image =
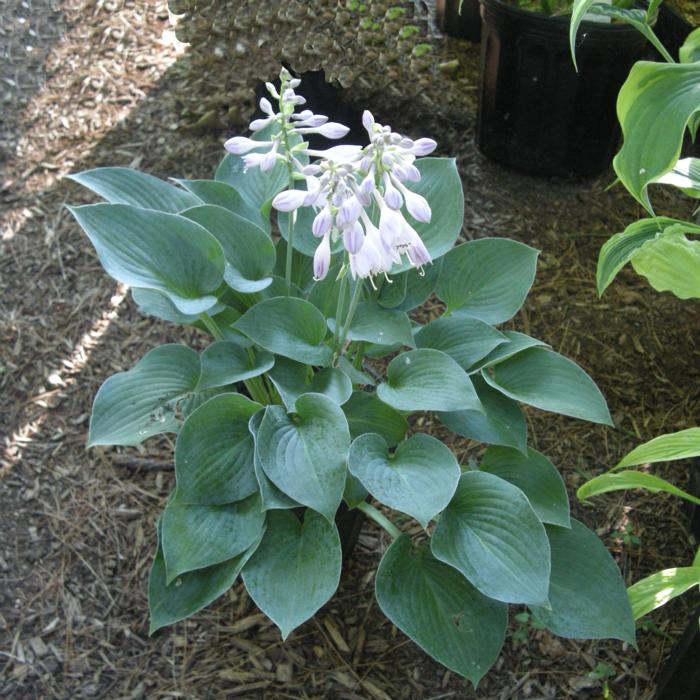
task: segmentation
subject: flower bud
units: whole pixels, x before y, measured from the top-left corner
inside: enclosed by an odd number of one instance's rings
[[[303,190],[298,190],[286,190],[281,192],[275,196],[272,202],[273,207],[279,211],[290,212],[295,210],[302,206],[308,193]]]
[[[312,232],[315,237],[322,237],[329,233],[332,227],[333,219],[332,215],[328,207],[326,205],[316,216],[312,224]]]
[[[275,116],[275,113],[270,102],[267,98],[264,97],[260,99],[259,104],[261,111],[269,116]]]
[[[313,262],[314,276],[314,280],[319,281],[323,279],[327,276],[329,270],[331,257],[331,252],[329,236],[325,235],[322,239],[315,252]]]
[[[341,205],[336,217],[336,223],[339,229],[343,229],[355,223],[359,217],[362,211],[362,206],[355,195],[351,195]]]
[[[331,139],[338,139],[346,136],[350,129],[346,126],[336,122],[328,122],[317,127],[316,128],[316,132],[325,137]]]
[[[424,156],[429,154],[433,152],[437,146],[437,142],[432,139],[428,138],[420,138],[415,141],[412,148],[410,149],[413,154],[417,156]]]
[[[227,151],[236,155],[242,155],[247,153],[254,149],[271,144],[271,142],[256,141],[247,137],[237,136],[229,139],[225,142],[224,146]]]
[[[268,172],[273,169],[277,162],[277,148],[275,147],[263,156],[260,162],[260,168],[261,172]]]
[[[381,207],[379,230],[380,237],[385,246],[390,248],[394,245],[394,241],[400,238],[402,229],[405,222],[403,216],[400,212],[390,208],[385,205]]]
[[[404,195],[406,207],[411,216],[418,221],[425,223],[430,223],[432,213],[429,205],[426,199],[420,195],[413,192],[407,189],[404,189]]]
[[[359,252],[363,245],[364,239],[364,231],[360,223],[356,221],[350,226],[343,231],[343,244],[348,253],[355,254]]]
[[[384,181],[384,200],[391,209],[397,210],[401,208],[403,204],[403,199],[400,192],[398,190],[392,183],[389,177],[385,174],[383,179]]]
[[[274,117],[269,117],[267,118],[259,119],[255,119],[250,123],[249,128],[253,131],[257,131],[262,129],[269,125],[272,121]]]
[[[362,121],[363,126],[371,136],[373,126],[375,122],[374,118],[372,114],[369,110],[363,110]]]

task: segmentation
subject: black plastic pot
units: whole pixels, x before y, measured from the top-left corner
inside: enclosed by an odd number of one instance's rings
[[[660,6],[655,32],[664,46],[671,54],[678,61],[678,51],[693,28],[691,24],[687,21],[675,10],[664,3]]]
[[[519,9],[501,0],[481,0],[482,28],[482,60],[476,142],[481,152],[490,159],[519,170],[547,176],[584,176],[596,174],[609,166],[618,146],[620,133],[615,110],[617,95],[632,66],[644,51],[645,39],[633,28],[623,24],[606,24],[584,21],[579,29],[576,54],[580,72],[575,71],[569,49],[569,18],[548,16]]]
[[[447,35],[466,39],[475,43],[479,42],[481,38],[481,21],[479,0],[463,0],[460,13],[460,0],[436,0],[436,15],[437,23],[441,31]]]

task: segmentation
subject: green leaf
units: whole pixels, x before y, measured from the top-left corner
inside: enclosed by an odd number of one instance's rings
[[[700,158],[680,158],[673,169],[657,181],[658,184],[664,184],[674,186],[678,188],[687,195],[696,198],[700,198]]]
[[[586,639],[616,638],[635,645],[635,628],[632,613],[622,577],[616,564],[599,538],[581,523],[572,519],[570,529],[549,525],[547,529],[552,555],[552,567],[549,592],[550,610],[543,608],[531,608],[536,619],[554,633],[565,638]]]
[[[526,455],[515,449],[503,447],[491,447],[484,453],[480,466],[481,470],[495,475],[517,486],[527,497],[536,514],[542,522],[570,528],[569,502],[564,481],[555,466],[542,454],[533,449],[528,449]]]
[[[459,315],[454,315],[434,320],[418,330],[415,336],[416,345],[420,348],[432,348],[443,351],[452,357],[463,369],[467,370],[478,361],[485,357],[498,346],[509,342],[508,338],[492,326],[477,319]]]
[[[378,399],[376,394],[364,391],[355,391],[348,402],[342,406],[347,419],[351,435],[353,439],[365,433],[374,432],[380,434],[389,445],[393,446],[402,441],[409,427],[406,418],[400,413]]]
[[[142,314],[152,316],[166,321],[183,325],[193,325],[197,323],[200,318],[198,314],[185,314],[179,311],[168,296],[162,292],[152,289],[131,288],[132,296],[139,309]],[[218,303],[206,311],[212,316],[216,315],[225,309],[224,304]]]
[[[247,591],[256,604],[280,629],[283,640],[297,627],[310,618],[333,596],[339,583],[342,559],[340,540],[335,524],[327,521],[312,510],[306,510],[303,524],[290,511],[273,511],[268,514],[268,526],[260,546],[243,570],[243,578]]]
[[[692,63],[700,61],[700,28],[696,28],[688,35],[679,50],[679,59],[681,63]]]
[[[347,474],[346,483],[343,495],[343,499],[349,509],[355,508],[361,503],[366,500],[369,495],[369,493],[358,479],[349,472]]]
[[[266,476],[282,491],[295,500],[317,511],[332,521],[342,498],[346,477],[346,461],[350,445],[350,435],[346,419],[341,409],[332,399],[320,394],[305,394],[296,399],[296,414],[290,415],[281,406],[271,405],[267,407],[258,431],[257,444],[257,453]]]
[[[633,67],[618,96],[617,107],[618,118],[622,127],[624,142],[613,162],[615,171],[626,188],[649,212],[653,213],[647,190],[649,184],[657,181],[673,169],[680,156],[684,133],[691,118],[700,108],[700,63],[678,64],[638,61]]]
[[[398,311],[408,312],[422,305],[431,295],[435,291],[442,269],[443,258],[439,258],[421,271],[413,269],[397,274],[392,274],[391,282],[384,282],[377,300],[380,305],[389,308],[393,308]]]
[[[578,69],[575,52],[576,46],[576,36],[580,25],[589,9],[599,0],[574,0],[571,9],[571,17],[569,31],[569,39],[571,56],[576,70]]]
[[[594,382],[578,365],[561,355],[545,348],[530,348],[490,368],[491,375],[488,370],[482,370],[482,375],[488,384],[511,398],[541,409],[598,423],[613,425],[605,400]]]
[[[449,311],[461,310],[464,314],[491,324],[496,324],[510,320],[522,305],[534,281],[538,251],[524,244],[504,238],[485,238],[461,244],[452,249],[445,257],[437,291],[438,296],[446,303]]]
[[[211,343],[201,355],[201,375],[197,387],[198,391],[237,383],[260,375],[271,369],[276,362],[272,354],[262,349],[256,352],[251,349],[246,350],[234,342],[226,340]]]
[[[316,365],[329,365],[332,357],[332,350],[323,343],[327,332],[325,319],[314,305],[304,300],[288,297],[274,297],[260,302],[248,310],[233,326],[256,343],[272,352],[305,364]]]
[[[635,251],[631,259],[632,265],[637,273],[647,278],[652,287],[658,291],[669,291],[681,299],[700,298],[700,241],[689,240],[682,231],[673,227],[645,243]]]
[[[201,203],[198,197],[157,178],[130,168],[122,167],[102,167],[66,176],[103,197],[108,203],[131,205],[137,207],[172,213],[176,213],[184,209]]]
[[[239,394],[227,393],[215,396],[191,413],[181,428],[176,444],[175,456],[178,502],[206,505],[219,505],[241,500],[255,493],[258,487],[254,472],[254,442],[248,428],[249,419],[261,406]]]
[[[477,374],[472,377],[473,384],[482,406],[483,412],[472,410],[440,413],[439,418],[446,427],[457,434],[483,443],[513,447],[522,452],[526,452],[527,434],[527,427],[524,415],[516,402],[492,388]]]
[[[232,586],[241,570],[258,545],[260,538],[245,552],[227,561],[199,570],[182,574],[171,585],[166,585],[166,567],[160,540],[161,528],[159,523],[159,544],[152,566],[149,579],[150,635],[162,627],[177,622],[190,616],[208,605],[228,590]]]
[[[309,292],[317,283],[313,279],[313,259],[306,256],[294,249],[292,255],[292,283],[294,284],[305,293]],[[283,238],[279,238],[275,244],[276,252],[276,259],[275,272],[276,276],[284,279],[286,270],[286,255],[287,247],[286,242]],[[331,279],[327,279],[336,271],[336,275],[340,266],[332,266],[329,271],[329,275],[325,278],[329,291],[335,284],[335,275]]]
[[[642,488],[654,492],[666,492],[694,503],[700,506],[700,499],[678,488],[661,478],[648,473],[631,470],[616,472],[609,472],[594,478],[582,485],[577,492],[579,499],[584,500],[600,494],[615,491]]]
[[[402,312],[383,308],[372,302],[359,302],[347,334],[347,340],[354,341],[363,341],[384,346],[398,344],[414,347],[414,342],[410,322],[408,316]],[[336,323],[336,318],[328,318],[328,327],[335,333]]]
[[[269,219],[263,217],[259,209],[252,206],[242,198],[238,191],[228,184],[214,180],[176,180],[179,184],[200,199],[202,203],[220,206],[252,222],[269,234],[270,230],[270,224]]]
[[[339,405],[344,404],[350,397],[352,393],[352,383],[346,374],[340,369],[327,367],[315,372],[309,366],[284,358],[278,358],[274,368],[269,372],[269,376],[278,391],[288,410],[293,411],[298,397],[307,393],[316,393],[325,395]]]
[[[205,568],[231,559],[246,551],[262,535],[266,515],[261,509],[260,495],[256,493],[246,499],[231,504],[212,506],[180,503],[177,498],[168,504],[162,517],[162,549],[166,567],[166,585],[170,584],[174,578],[185,572]]]
[[[500,601],[541,605],[546,604],[549,586],[550,565],[550,549],[545,529],[522,491],[505,480],[486,472],[472,471],[462,474],[454,497],[440,518],[433,534],[431,550],[438,559],[456,568],[483,594]]]
[[[403,512],[415,518],[425,529],[431,520],[448,505],[455,491],[461,472],[458,462],[449,448],[436,438],[423,434],[417,434],[398,444],[394,453],[390,454],[388,444],[380,434],[366,433],[353,440],[348,459],[349,471],[360,480],[374,498],[393,509]]]
[[[365,372],[354,367],[353,363],[345,355],[341,355],[338,359],[338,366],[350,379],[353,384],[364,386],[374,386],[375,382],[371,376]]]
[[[383,614],[433,658],[453,671],[470,680],[476,686],[496,660],[503,644],[507,622],[507,606],[480,594],[458,571],[434,558],[426,546],[413,552],[410,540],[405,534],[394,541],[382,558],[376,577],[376,597]]]
[[[700,586],[700,566],[670,568],[657,572],[641,580],[629,587],[628,594],[634,619],[637,620],[654,610],[664,605],[669,601],[696,586]]]
[[[308,301],[314,305],[325,317],[334,316],[337,312],[338,297],[340,288],[338,276],[340,269],[340,265],[333,265],[330,269],[328,275],[322,280],[314,281],[309,290],[308,297]],[[341,311],[342,318],[347,311],[349,295],[346,295],[346,300]]]
[[[297,502],[292,499],[276,487],[266,476],[260,462],[259,453],[259,441],[257,436],[265,411],[263,408],[250,418],[249,425],[249,429],[255,442],[254,463],[255,476],[259,486],[263,510],[284,509],[303,507]]]
[[[653,239],[660,232],[672,225],[682,223],[680,220],[666,217],[655,217],[642,219],[631,224],[623,231],[612,236],[602,247],[599,254],[597,273],[597,291],[600,296],[614,279],[619,271],[628,263],[634,254],[645,242]]]
[[[94,401],[89,431],[88,446],[103,445],[126,445],[137,444],[149,437],[164,432],[177,432],[179,426],[175,411],[177,401],[195,389],[200,375],[200,360],[195,351],[182,345],[166,344],[151,350],[129,371],[116,374],[106,380],[99,390]]]
[[[237,291],[248,294],[258,292],[269,286],[272,281],[271,275],[275,264],[275,248],[271,239],[261,228],[250,221],[221,207],[207,204],[183,211],[181,215],[199,224],[218,240],[223,250],[226,262],[224,273],[224,279],[229,286]]]
[[[97,204],[68,208],[91,240],[106,272],[115,279],[131,286],[160,290],[166,294],[181,313],[198,314],[209,309],[218,302],[213,294],[222,283],[224,267],[224,256],[220,244],[201,226],[180,216],[118,204]]]
[[[484,367],[489,367],[497,364],[517,354],[526,349],[533,347],[549,347],[546,343],[522,333],[516,331],[504,330],[503,334],[508,342],[499,345],[485,357],[470,367],[468,371],[473,372]]]
[[[618,469],[641,464],[683,459],[700,456],[700,428],[697,427],[662,435],[640,445],[627,454],[613,469]]]
[[[450,356],[438,350],[430,349],[420,349],[403,353],[392,360],[387,369],[387,383],[380,384],[377,388],[377,395],[380,400],[396,409],[406,411],[423,410],[427,411],[482,410],[480,402],[468,375]]]
[[[312,225],[317,212],[311,207],[300,207],[296,212],[293,233],[293,246],[294,250],[307,258],[312,258],[320,242],[312,233]],[[289,229],[292,214],[284,212],[277,212],[278,227],[285,245],[289,238]],[[331,249],[333,254],[343,250],[342,237],[331,242]],[[297,189],[306,190],[305,186]]]

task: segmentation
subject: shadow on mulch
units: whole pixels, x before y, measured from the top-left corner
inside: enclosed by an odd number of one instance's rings
[[[373,599],[373,574],[387,544],[384,534],[367,523],[335,599],[283,644],[275,627],[258,612],[240,585],[193,619],[147,638],[147,579],[155,538],[155,521],[175,480],[169,467],[173,441],[162,437],[139,449],[84,450],[91,398],[107,375],[129,367],[150,348],[167,341],[202,345],[200,333],[144,318],[101,269],[90,246],[61,207],[65,201],[88,201],[88,195],[54,176],[106,164],[132,165],[161,176],[210,177],[222,153],[223,134],[182,130],[180,93],[197,88],[185,55],[155,73],[158,34],[167,28],[166,16],[139,3],[93,8],[90,3],[65,3],[74,35],[63,36],[68,64],[53,66],[60,79],[39,91],[39,103],[18,109],[17,127],[38,135],[33,146],[17,138],[18,156],[10,164],[1,193],[9,224],[3,242],[0,388],[5,402],[0,424],[6,447],[0,474],[0,514],[3,536],[0,546],[0,695],[10,698],[120,697],[386,698],[597,698],[602,684],[587,675],[600,663],[611,666],[610,685],[617,698],[649,698],[657,671],[684,624],[690,604],[679,600],[654,615],[639,637],[640,652],[614,642],[577,643],[527,628],[524,642],[508,641],[496,666],[476,691],[424,655],[383,617]],[[604,470],[641,439],[695,424],[699,411],[696,333],[697,304],[658,294],[628,273],[599,301],[594,290],[595,259],[601,242],[640,213],[622,190],[603,191],[611,175],[584,182],[538,180],[509,172],[484,161],[472,146],[473,115],[438,104],[413,103],[387,114],[380,101],[366,106],[407,134],[436,136],[443,154],[456,154],[465,189],[465,238],[508,235],[542,249],[538,279],[527,304],[512,326],[541,338],[588,369],[608,398],[618,431],[528,410],[532,443],[559,466],[572,492],[586,477]],[[685,518],[677,500],[628,494],[602,497],[586,508],[573,501],[574,514],[596,530],[616,554],[628,582],[693,557]],[[79,117],[53,139],[45,134],[51,120]],[[477,446],[451,437],[453,447],[463,458],[478,451]],[[236,66],[255,84],[255,61],[249,55]],[[683,465],[657,470],[683,486]],[[642,546],[610,535],[629,526]],[[428,414],[417,421],[417,429],[441,431]],[[674,208],[676,200],[662,192],[660,209]]]

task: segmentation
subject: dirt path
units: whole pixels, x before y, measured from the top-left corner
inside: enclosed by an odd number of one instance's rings
[[[384,619],[372,599],[372,576],[386,541],[368,524],[339,593],[323,611],[282,646],[277,631],[261,616],[240,587],[196,618],[148,639],[146,589],[156,518],[174,481],[166,461],[172,447],[166,438],[142,450],[84,450],[90,401],[100,383],[112,372],[129,367],[150,348],[169,339],[197,343],[197,336],[139,316],[128,296],[103,273],[91,249],[61,205],[89,199],[62,176],[96,165],[129,164],[163,176],[209,177],[220,157],[224,134],[183,129],[183,103],[212,88],[197,77],[173,40],[165,7],[152,2],[2,1],[0,83],[3,94],[0,271],[0,371],[2,458],[0,465],[0,696],[9,698],[140,697],[349,698],[599,698],[601,683],[586,676],[599,662],[610,666],[615,697],[649,698],[655,674],[683,624],[684,602],[653,617],[655,627],[640,633],[640,652],[614,643],[577,644],[529,629],[526,642],[508,642],[499,663],[476,692],[424,656]],[[608,235],[638,213],[620,191],[603,192],[610,176],[583,183],[547,182],[509,173],[484,161],[471,146],[473,115],[449,105],[409,106],[399,112],[378,102],[369,107],[412,135],[435,135],[444,154],[457,153],[466,195],[465,236],[510,235],[542,249],[538,282],[516,325],[576,359],[597,379],[609,400],[618,432],[529,411],[535,443],[559,465],[572,491],[586,476],[611,464],[640,439],[694,424],[698,415],[697,305],[654,293],[629,274],[599,301],[593,285],[596,251]],[[684,516],[675,501],[626,497],[601,498],[593,507],[575,509],[615,549],[630,582],[654,569],[687,560],[691,553]],[[626,520],[643,541],[641,549],[607,536]],[[243,55],[233,69],[255,79],[255,60]],[[465,455],[475,448],[458,442],[453,446]],[[683,484],[680,468],[672,477]]]

